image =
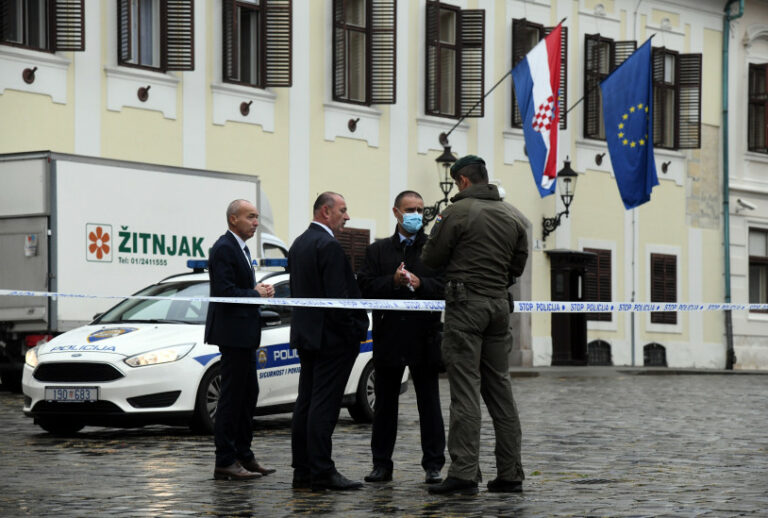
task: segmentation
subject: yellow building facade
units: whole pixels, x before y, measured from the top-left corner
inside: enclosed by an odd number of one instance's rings
[[[569,112],[559,138],[558,165],[569,159],[580,180],[567,218],[544,240],[541,221],[564,210],[559,196],[539,197],[525,152],[522,129],[513,123],[513,83],[508,77],[483,102],[484,117],[463,119],[447,139],[455,156],[471,153],[485,157],[491,177],[529,221],[531,252],[527,272],[515,289],[520,300],[549,301],[552,297],[551,250],[600,251],[601,264],[590,263],[588,274],[593,282],[601,281],[598,300],[620,302],[674,301],[679,302],[719,302],[723,300],[723,232],[720,199],[720,153],[723,2],[683,0],[675,3],[628,0],[457,0],[438,3],[425,0],[332,0],[254,1],[90,0],[83,5],[84,50],[42,50],[23,43],[0,43],[0,153],[42,150],[183,167],[258,175],[274,221],[273,232],[289,244],[311,220],[311,204],[319,193],[329,189],[344,194],[352,219],[348,226],[369,230],[371,239],[389,236],[395,228],[390,209],[395,195],[406,188],[420,192],[428,205],[442,198],[440,169],[435,160],[444,151],[440,136],[456,124],[470,73],[450,63],[458,57],[470,61],[469,13],[482,11],[482,87],[485,92],[507,73],[525,40],[515,36],[514,27],[540,32],[564,19],[568,32],[565,82]],[[586,130],[587,106],[576,102],[587,93],[587,40],[597,42],[609,61],[621,41],[641,44],[653,35],[653,46],[668,50],[671,92],[677,87],[676,60],[683,55],[702,55],[699,76],[698,145],[689,149],[676,144],[657,147],[655,157],[659,180],[649,203],[628,212],[621,203],[603,135]],[[688,312],[660,322],[649,313],[614,313],[586,323],[588,347],[564,363],[663,364],[679,367],[723,367],[726,353],[722,313]],[[271,28],[259,20],[271,8],[286,9],[290,17],[290,86],[264,86],[270,79],[243,78],[271,58],[257,46],[270,44],[252,35]],[[516,315],[514,364],[549,366],[567,344],[553,342],[553,317],[547,313]],[[352,63],[352,59],[373,59],[359,46],[379,41],[369,29],[383,11],[394,16],[393,60],[383,74],[395,103],[372,103],[370,62]],[[188,11],[188,69],[173,70],[167,64],[175,54],[163,33],[171,7]],[[440,28],[457,31],[442,41],[439,80],[428,67],[428,56],[436,47],[427,40],[434,7]],[[654,293],[654,265],[668,268],[661,293]],[[663,122],[674,133],[681,107],[670,99],[670,117]],[[338,75],[340,40],[346,45],[343,85]],[[34,82],[25,81],[24,70],[36,67]],[[243,60],[248,51],[260,57],[249,65]],[[61,2],[77,10],[81,2]],[[370,39],[360,44],[356,31]],[[240,51],[233,59],[232,44]]]

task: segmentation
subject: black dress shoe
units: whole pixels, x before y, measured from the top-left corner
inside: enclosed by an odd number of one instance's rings
[[[253,458],[248,461],[241,461],[242,467],[249,471],[258,473],[264,476],[271,474],[277,471],[273,468],[262,465],[254,458]]]
[[[392,470],[382,467],[378,466],[373,468],[369,475],[365,476],[364,479],[367,482],[387,482],[392,480]]]
[[[522,492],[522,481],[509,481],[498,478],[488,482],[487,487],[490,492],[517,493]]]
[[[311,489],[314,491],[327,490],[334,490],[338,491],[343,490],[352,490],[360,488],[364,486],[361,482],[351,481],[339,473],[336,472],[327,476],[318,478],[313,478],[311,484]]]
[[[214,472],[214,478],[217,480],[245,480],[261,478],[262,474],[249,471],[244,468],[237,462],[236,462],[231,465],[224,467],[215,467]]]
[[[448,495],[455,494],[470,495],[474,495],[478,493],[478,487],[477,482],[448,476],[441,484],[433,486],[428,489],[429,493],[433,494]]]
[[[443,480],[440,474],[440,469],[426,469],[425,484],[438,484]]]

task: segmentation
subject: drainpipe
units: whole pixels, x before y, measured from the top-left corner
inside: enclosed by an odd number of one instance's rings
[[[722,66],[723,73],[722,86],[723,162],[723,195],[724,253],[725,303],[731,303],[730,240],[729,193],[729,124],[728,117],[729,55],[730,21],[742,17],[744,12],[744,0],[728,0],[724,9],[723,51]],[[732,370],[735,362],[733,340],[732,314],[729,310],[725,311],[726,351],[726,369]],[[731,6],[738,1],[739,7],[738,14],[731,15]]]

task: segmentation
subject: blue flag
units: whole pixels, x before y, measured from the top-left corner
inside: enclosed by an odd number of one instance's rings
[[[653,95],[651,49],[649,39],[600,84],[602,93],[604,124],[608,149],[621,198],[626,209],[634,208],[650,200],[652,188],[659,183],[655,166],[653,146]]]

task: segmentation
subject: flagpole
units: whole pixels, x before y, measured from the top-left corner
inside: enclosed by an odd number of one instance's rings
[[[461,116],[459,120],[450,128],[448,132],[442,133],[440,134],[439,139],[440,143],[445,147],[448,143],[448,138],[453,131],[457,128],[459,124],[473,112],[484,100],[488,95],[492,92],[512,73],[512,69],[509,69],[502,78],[498,80],[494,86],[479,99],[468,111],[468,112]],[[562,25],[568,17],[564,17],[557,25]]]
[[[469,116],[480,103],[506,79],[513,72],[509,69],[506,74],[487,92],[468,110],[468,112],[461,116],[461,118],[451,127],[449,131],[445,133],[441,133],[440,138],[441,144],[446,145],[449,136],[463,120]]]

